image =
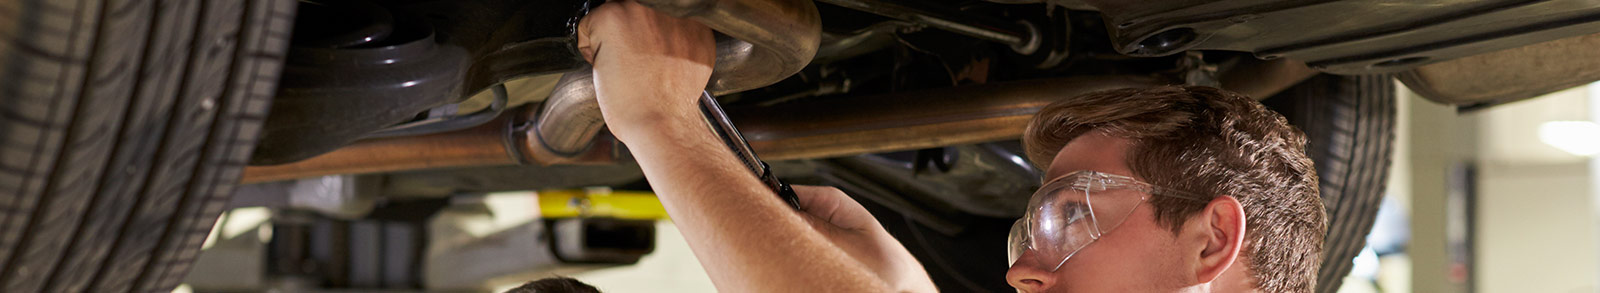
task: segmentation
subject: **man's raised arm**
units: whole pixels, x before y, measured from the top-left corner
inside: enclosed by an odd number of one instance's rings
[[[758,181],[709,130],[696,103],[709,78],[715,56],[711,30],[698,23],[661,14],[632,1],[613,1],[595,9],[579,24],[579,48],[594,63],[595,81],[602,113],[612,133],[629,147],[649,182],[719,290],[733,292],[810,291],[820,292],[889,291],[891,287],[868,267],[837,246]]]

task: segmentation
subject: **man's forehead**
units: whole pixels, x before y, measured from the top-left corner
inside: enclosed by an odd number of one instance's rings
[[[1126,163],[1127,153],[1132,144],[1131,140],[1110,135],[1102,131],[1090,131],[1070,141],[1060,149],[1047,169],[1044,182],[1049,182],[1069,173],[1082,170],[1090,170],[1113,174],[1132,176],[1133,174]]]

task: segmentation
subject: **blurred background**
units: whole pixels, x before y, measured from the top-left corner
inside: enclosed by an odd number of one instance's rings
[[[1595,292],[1600,263],[1597,257],[1597,200],[1600,196],[1600,162],[1593,158],[1600,148],[1600,85],[1591,84],[1537,98],[1478,111],[1457,113],[1456,109],[1424,101],[1401,87],[1396,150],[1385,204],[1369,239],[1368,252],[1357,258],[1355,267],[1340,292]]]

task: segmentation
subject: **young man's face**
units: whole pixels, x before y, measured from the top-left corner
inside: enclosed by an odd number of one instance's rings
[[[1079,251],[1053,272],[1042,269],[1032,251],[1023,253],[1007,273],[1007,283],[1023,292],[1139,292],[1166,291],[1183,287],[1193,279],[1193,263],[1185,260],[1185,245],[1177,245],[1178,240],[1171,230],[1155,221],[1153,208],[1147,204],[1140,204],[1122,223]],[[1130,141],[1094,131],[1077,138],[1067,144],[1057,155],[1047,170],[1046,182],[1075,171],[1086,170],[1136,177],[1126,163],[1126,155],[1130,147]],[[1133,191],[1124,190],[1106,194],[1109,200],[1136,200]]]

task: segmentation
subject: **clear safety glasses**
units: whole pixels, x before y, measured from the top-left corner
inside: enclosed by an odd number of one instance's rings
[[[1191,194],[1150,185],[1130,177],[1091,171],[1078,171],[1068,174],[1046,184],[1033,194],[1026,214],[1014,224],[1008,237],[1008,263],[1014,265],[1025,252],[1031,251],[1035,266],[1042,270],[1054,272],[1077,252],[1121,224],[1136,207],[1147,200],[1151,195],[1178,198],[1203,202],[1200,198]]]

